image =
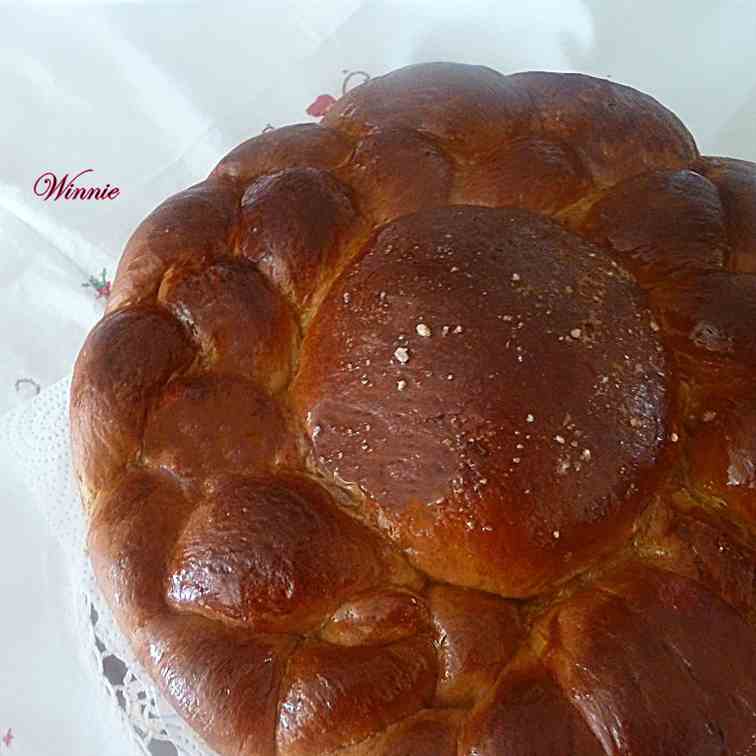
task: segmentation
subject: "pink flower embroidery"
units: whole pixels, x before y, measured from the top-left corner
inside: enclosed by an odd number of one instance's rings
[[[2,738],[2,741],[9,749],[15,736],[13,734],[12,730],[9,728],[6,733]]]
[[[307,114],[313,117],[320,117],[324,116],[336,101],[334,97],[328,94],[321,94],[310,104],[306,110]]]

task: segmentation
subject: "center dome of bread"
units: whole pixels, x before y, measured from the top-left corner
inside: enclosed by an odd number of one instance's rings
[[[666,358],[639,285],[608,254],[553,222],[524,210],[449,205],[403,217],[380,228],[330,287],[306,333],[292,399],[312,445],[311,464],[319,473],[352,490],[357,515],[387,535],[404,550],[415,565],[436,579],[513,596],[532,595],[578,572],[627,537],[644,506],[666,435],[668,398]]]

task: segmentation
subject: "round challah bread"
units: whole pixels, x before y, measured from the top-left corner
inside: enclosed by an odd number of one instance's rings
[[[134,232],[121,259],[106,315],[91,332],[77,361],[70,401],[75,468],[91,521],[89,545],[98,582],[139,659],[186,721],[222,755],[436,756],[755,755],[756,738],[756,164],[701,155],[681,122],[652,98],[625,86],[582,75],[531,72],[506,76],[480,66],[437,63],[406,67],[348,91],[320,123],[276,128],[239,145],[202,182],[165,201]]]

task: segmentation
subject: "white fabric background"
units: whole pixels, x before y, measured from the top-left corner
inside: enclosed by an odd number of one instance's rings
[[[43,389],[67,374],[85,335],[102,313],[101,304],[82,283],[105,268],[111,277],[123,244],[137,222],[169,194],[201,179],[225,151],[267,125],[311,120],[303,111],[319,93],[339,94],[345,70],[364,69],[374,76],[413,61],[446,59],[487,64],[504,72],[527,69],[576,70],[610,77],[648,91],[679,114],[693,132],[703,152],[756,160],[756,7],[751,0],[626,0],[433,1],[381,2],[297,0],[293,2],[232,3],[0,5],[0,405],[0,414],[31,400],[31,384],[14,385],[19,378],[33,378]],[[62,622],[65,578],[61,556],[33,502],[25,481],[6,453],[0,465],[0,738],[10,726],[17,737],[9,749],[0,741],[0,754],[120,756],[129,752],[102,713],[105,706],[76,656],[73,630]],[[92,183],[118,185],[122,194],[113,202],[44,202],[31,191],[35,178],[46,170],[60,174],[94,168]]]

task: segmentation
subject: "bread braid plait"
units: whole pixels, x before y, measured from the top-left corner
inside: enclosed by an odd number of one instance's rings
[[[513,754],[754,754],[756,728],[756,164],[701,156],[683,124],[652,98],[622,85],[582,75],[531,72],[506,76],[480,66],[434,63],[409,66],[356,87],[335,103],[321,124],[280,127],[241,144],[222,160],[205,181],[163,202],[134,232],[121,259],[106,314],[89,335],[76,364],[70,398],[74,465],[90,520],[89,545],[98,582],[141,663],[187,722],[222,755],[509,756]]]

